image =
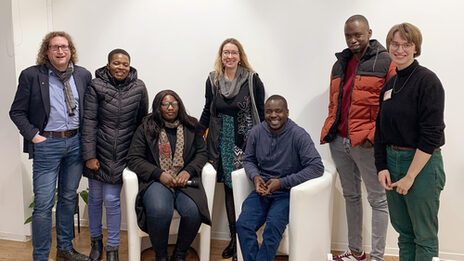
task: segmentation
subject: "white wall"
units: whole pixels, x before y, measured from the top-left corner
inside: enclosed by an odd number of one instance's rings
[[[16,240],[25,240],[24,234],[24,227],[22,224],[24,214],[23,201],[22,177],[21,172],[21,159],[18,157],[20,148],[18,133],[14,126],[9,119],[7,106],[0,106],[0,120],[3,124],[0,130],[0,139],[2,142],[2,148],[0,151],[0,163],[4,172],[0,176],[0,237]],[[4,85],[2,89],[2,99],[6,99],[11,100],[14,94],[14,86],[16,81],[14,48],[13,43],[13,31],[10,1],[2,1],[0,4],[0,30],[1,34],[0,49],[0,77]]]
[[[2,174],[0,178],[0,238],[25,241],[31,233],[29,225],[23,225],[24,220],[31,215],[31,211],[28,207],[29,203],[33,201],[32,186],[31,161],[27,160],[27,155],[22,152],[22,137],[17,129],[10,119],[8,113],[16,91],[17,79],[21,70],[35,63],[35,59],[40,41],[47,31],[47,14],[46,1],[29,1],[19,0],[17,1],[1,1],[1,16],[0,30],[1,34],[0,51],[1,77],[3,84],[0,106],[2,127],[0,129],[0,138],[2,142],[2,147],[0,151],[0,163],[2,167]]]
[[[441,198],[442,206],[440,212],[440,249],[442,258],[464,260],[464,225],[464,210],[459,208],[462,195],[460,185],[464,183],[464,165],[458,156],[464,154],[463,143],[459,136],[463,130],[458,99],[464,95],[461,85],[460,64],[464,57],[459,45],[464,39],[462,32],[464,21],[461,11],[464,5],[460,0],[435,1],[401,0],[381,1],[370,0],[348,1],[341,0],[321,1],[293,0],[289,1],[247,0],[226,1],[189,0],[155,1],[142,0],[128,1],[119,0],[81,1],[60,0],[51,2],[52,30],[66,30],[73,36],[79,52],[80,63],[92,72],[105,65],[107,53],[114,48],[124,48],[131,54],[133,66],[138,69],[140,78],[146,82],[151,99],[161,89],[174,89],[182,96],[191,115],[199,117],[204,103],[204,85],[208,72],[212,69],[219,45],[226,37],[235,37],[242,42],[252,65],[264,82],[267,94],[281,93],[288,99],[291,117],[308,131],[317,143],[327,111],[329,75],[331,66],[335,60],[334,53],[346,47],[343,34],[343,24],[350,15],[357,13],[366,15],[370,22],[374,37],[384,44],[386,34],[392,25],[406,21],[416,24],[422,31],[424,39],[423,53],[419,59],[420,63],[432,69],[442,81],[446,92],[446,106],[445,115],[447,144],[443,148],[447,178],[447,183]],[[22,68],[33,63],[43,33],[44,23],[27,26],[28,30],[15,28],[15,43],[17,32],[22,32],[24,39],[17,51],[16,65]],[[347,246],[347,234],[343,200],[340,186],[337,182],[333,230],[333,249],[341,249]],[[222,203],[222,189],[218,187],[214,213],[213,236],[224,237],[228,234]],[[28,11],[29,6],[37,1],[23,0],[19,11],[32,15],[36,13],[43,19],[47,19],[47,11],[43,9],[44,1],[39,1],[41,7],[38,12]],[[387,242],[387,253],[397,253],[396,232],[389,226]],[[369,208],[365,207],[365,238],[366,250],[370,242]],[[329,158],[328,145],[317,146],[323,158]],[[12,95],[3,95],[4,103],[11,104]]]

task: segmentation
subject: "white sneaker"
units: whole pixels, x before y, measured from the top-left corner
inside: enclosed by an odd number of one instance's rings
[[[360,256],[357,256],[353,254],[349,251],[347,251],[341,255],[336,256],[332,259],[335,261],[365,261],[366,259],[366,255],[364,251],[362,252]]]

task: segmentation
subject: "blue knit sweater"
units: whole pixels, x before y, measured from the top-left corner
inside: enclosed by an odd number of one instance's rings
[[[277,135],[271,133],[268,124],[264,121],[260,124],[255,126],[250,132],[247,143],[244,159],[244,167],[248,177],[253,181],[254,177],[258,175],[262,177],[265,182],[272,178],[279,178],[281,189],[287,190],[310,179],[322,176],[324,168],[320,157],[309,134],[290,119],[288,119],[284,129]]]

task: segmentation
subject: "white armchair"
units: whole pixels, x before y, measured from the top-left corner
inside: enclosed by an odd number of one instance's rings
[[[324,161],[325,171],[322,177],[309,180],[299,185],[292,188],[290,192],[290,203],[289,224],[283,235],[283,237],[278,249],[278,254],[289,255],[289,261],[318,260],[326,260],[328,252],[330,254],[331,238],[332,212],[333,200],[332,191],[336,174],[335,167]],[[240,169],[232,172],[232,183],[234,194],[234,201],[237,221],[241,211],[243,202],[252,190],[254,190],[254,184],[247,176],[244,169]],[[243,261],[239,243],[237,246],[237,254],[238,260]],[[258,240],[262,242],[262,233],[263,227],[258,234]]]
[[[141,257],[141,252],[150,246],[142,248],[141,242],[143,237],[148,237],[148,234],[144,232],[138,227],[135,209],[135,202],[138,191],[138,179],[135,173],[126,168],[123,173],[123,179],[124,201],[126,205],[126,210],[128,229],[128,253],[129,261],[139,261]],[[200,261],[206,261],[210,260],[210,250],[211,228],[209,225],[202,224],[194,241],[191,246],[197,251]],[[216,180],[216,172],[211,164],[207,163],[203,168],[202,173],[202,182],[207,198],[208,210],[212,213],[213,202]],[[170,229],[170,244],[175,243],[177,233],[180,220],[179,214],[175,210]]]

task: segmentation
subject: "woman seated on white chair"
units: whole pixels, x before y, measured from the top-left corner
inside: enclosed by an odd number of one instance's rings
[[[195,131],[197,120],[187,114],[183,103],[178,94],[171,90],[164,90],[157,94],[153,102],[152,113],[146,116],[134,135],[128,155],[128,167],[137,174],[139,183],[139,191],[136,201],[136,208],[138,223],[141,229],[149,234],[156,256],[156,260],[168,260],[167,250],[170,225],[175,208],[181,217],[176,246],[171,261],[185,260],[189,248],[195,237],[202,222],[211,225],[206,196],[200,177],[201,171],[207,160],[207,153],[202,135]],[[191,181],[197,184],[190,185]]]

